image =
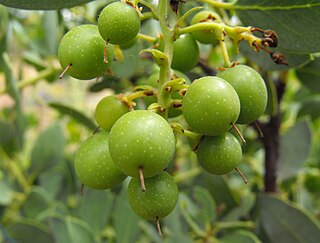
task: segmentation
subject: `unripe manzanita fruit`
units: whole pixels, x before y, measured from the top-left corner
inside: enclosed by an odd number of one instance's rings
[[[235,67],[229,68],[219,73],[218,72],[218,76],[224,79],[230,83],[234,88],[239,96],[241,107],[240,114],[237,123],[241,124],[245,124],[250,123],[258,119],[264,112],[266,108],[267,104],[267,89],[264,81],[260,74],[252,68],[248,66],[244,65],[236,65]]]
[[[110,140],[109,144],[110,154],[114,162],[124,174],[134,177],[139,178],[139,168],[143,167],[143,173],[145,178],[154,176],[166,168],[168,164],[173,158],[175,151],[175,136],[168,122],[161,116],[153,112],[145,110],[136,110],[125,114],[116,121],[111,130],[110,135]]]
[[[136,10],[130,5],[126,3],[122,2],[115,2],[108,5],[104,8],[100,14],[98,21],[98,25],[99,31],[102,37],[109,43],[118,45],[125,44],[133,40],[137,35],[139,31],[140,27],[140,19],[138,14]]]
[[[230,133],[226,133],[219,136],[206,136],[201,142],[198,147],[197,154],[198,160],[201,166],[208,172],[216,175],[220,175],[225,174],[231,171],[237,167],[240,162],[242,155],[242,151],[241,146],[237,138]]]
[[[74,164],[76,173],[81,182],[86,186],[90,188],[97,189],[108,189],[122,182],[127,176],[122,173],[115,165],[110,156],[108,146],[109,134],[104,131],[95,134],[91,136],[81,144],[76,154],[75,160]]]
[[[143,192],[141,190],[140,183],[139,179],[133,178],[130,182],[128,188],[128,200],[131,207],[136,214],[145,219],[150,220],[162,219],[172,212],[177,202],[178,196],[178,188],[173,178],[166,172],[164,171],[159,174],[153,177],[149,178],[145,180],[147,191]]]
[[[240,103],[239,98],[234,88],[226,81],[219,77],[207,76],[208,77],[203,77],[196,80],[190,85],[183,99],[183,104],[182,108],[183,114],[189,126],[195,131],[201,134],[212,136],[213,135],[220,135],[227,131],[231,128],[231,124],[237,121],[240,111]]]
[[[69,69],[67,70],[67,74],[75,78],[84,80],[91,79],[95,78],[104,74],[105,71],[109,68],[111,63],[113,59],[113,46],[109,44],[107,51],[108,63],[104,63],[104,52],[105,42],[100,35],[97,26],[88,24],[84,25],[78,26],[72,29],[67,33],[64,36],[61,40],[58,51],[58,58],[63,69],[65,69],[70,65]]]

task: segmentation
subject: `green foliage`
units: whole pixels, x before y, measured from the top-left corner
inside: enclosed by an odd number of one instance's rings
[[[279,41],[279,47],[275,50],[285,53],[289,62],[289,67],[294,67],[303,63],[308,57],[301,54],[315,53],[320,51],[319,34],[319,26],[314,24],[315,23],[320,20],[320,4],[312,0],[298,1],[283,1],[280,3],[276,1],[265,1],[261,0],[257,1],[245,0],[240,0],[236,2],[235,8],[240,19],[246,25],[253,25],[260,28],[273,30],[277,33]],[[254,61],[259,61],[258,63],[267,70],[274,69],[277,67],[270,62],[263,62],[259,56],[254,57],[250,55]],[[309,16],[305,18],[300,16]],[[299,21],[295,20],[299,17]]]
[[[280,145],[281,150],[279,174],[281,180],[289,179],[293,176],[297,175],[297,174],[302,166],[302,164],[307,158],[310,150],[311,142],[311,133],[307,120],[302,122],[298,123],[283,135],[281,139],[281,147]]]
[[[276,197],[268,195],[259,195],[257,203],[257,206],[259,221],[263,228],[270,242],[316,242],[320,240],[320,227],[319,223],[310,214],[303,211],[290,203],[283,201]]]
[[[313,0],[275,1],[252,0],[224,1],[204,0],[181,3],[170,1],[173,8],[179,7],[176,15],[167,1],[132,1],[124,5],[131,10],[136,27],[124,45],[114,46],[114,54],[103,55],[106,40],[100,40],[99,59],[109,58],[110,66],[90,76],[95,80],[78,81],[68,75],[58,78],[62,71],[57,56],[59,44],[63,36],[75,27],[89,24],[97,27],[100,11],[113,0],[42,1],[0,0],[0,103],[0,242],[91,242],[166,242],[170,243],[215,242],[320,242],[319,207],[320,176],[319,61],[320,39],[319,18],[320,4]],[[222,120],[230,115],[230,100],[237,97],[218,91],[213,94],[208,91],[212,82],[204,89],[192,90],[200,79],[212,80],[220,71],[243,66],[260,74],[263,80],[248,82],[247,78],[241,81],[243,94],[238,96],[257,107],[257,100],[249,96],[249,90],[258,83],[266,82],[268,101],[266,110],[238,127],[244,138],[240,138],[235,129],[230,130],[241,143],[242,156],[237,157],[237,168],[243,172],[248,180],[246,185],[233,168],[225,175],[212,175],[205,171],[197,157],[210,138],[202,135],[204,128],[217,122],[216,112],[223,113]],[[75,170],[75,158],[81,143],[98,131],[94,116],[101,128],[113,132],[112,127],[127,116],[128,120],[117,130],[112,147],[119,147],[113,157],[120,165],[126,157],[126,165],[134,173],[135,190],[128,188],[131,177],[109,190],[95,190],[83,187]],[[160,217],[172,212],[160,221],[164,239],[158,233],[155,215],[148,221],[138,217],[134,211],[150,211],[168,206],[168,192],[162,197],[156,190],[168,190],[168,183],[147,184],[155,177],[145,179],[146,192],[141,191],[140,168],[142,161],[146,177],[150,168],[158,173],[171,175],[169,184],[178,185],[179,196]],[[101,143],[87,147],[90,153],[85,153],[86,165],[82,169],[85,175],[92,165],[97,173],[90,175],[94,180],[101,171],[95,167],[97,155],[104,157],[108,145]],[[289,65],[278,65],[270,57],[275,52],[283,53]],[[95,63],[92,59],[84,58],[80,78],[95,70],[86,68]],[[126,15],[111,27],[118,35],[128,19]],[[66,46],[66,52],[73,45],[77,62],[81,59],[80,47],[72,40]],[[227,120],[215,130],[224,133],[237,118]],[[192,120],[188,115],[187,109],[211,95],[205,105],[192,107]],[[183,36],[194,37],[191,41],[178,50],[177,46],[183,40]],[[111,107],[97,105],[102,98],[113,100]],[[209,10],[212,15],[192,21],[192,17]],[[277,38],[269,40],[265,31],[270,29],[276,32]],[[149,195],[149,203],[144,209],[140,195]],[[130,117],[134,114],[148,114],[152,119],[144,119]],[[223,150],[220,154],[229,159],[237,154],[234,150],[228,154]],[[191,120],[198,122],[202,119],[209,122],[196,128]],[[128,197],[135,197],[135,210],[130,207]],[[95,50],[81,38],[90,55]],[[243,70],[233,76],[232,80],[246,76]],[[269,189],[272,176],[276,179],[274,188]],[[164,160],[158,169],[155,157]],[[226,100],[225,109],[215,103]],[[196,37],[196,33],[201,34],[205,41]],[[171,66],[185,72],[170,70]],[[207,156],[211,161],[217,153]],[[41,10],[48,11],[26,11],[22,9]],[[176,197],[178,191],[170,190]],[[241,53],[236,52],[239,43]],[[265,192],[276,191],[276,195]],[[190,93],[194,96],[189,103]]]
[[[53,1],[49,0],[41,1],[41,2],[34,0],[30,1],[16,0],[1,0],[1,4],[5,5],[10,7],[23,9],[40,10],[51,10],[55,9],[68,8],[72,7],[92,1],[93,0],[71,0],[67,1],[61,0]]]

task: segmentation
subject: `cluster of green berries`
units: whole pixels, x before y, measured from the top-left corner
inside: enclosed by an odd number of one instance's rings
[[[172,176],[165,171],[169,164],[174,158],[176,146],[176,137],[172,127],[165,118],[152,109],[144,110],[134,110],[134,106],[122,95],[111,95],[104,98],[96,105],[95,118],[102,131],[96,133],[81,144],[77,152],[74,165],[76,173],[83,185],[95,189],[109,189],[123,182],[127,177],[131,177],[128,188],[128,201],[133,210],[140,216],[148,220],[153,219],[158,221],[169,214],[175,207],[178,197],[178,188]],[[248,66],[242,65],[236,65],[219,72],[216,76],[208,76],[197,79],[191,82],[182,72],[192,69],[197,63],[199,59],[199,48],[198,43],[209,44],[224,37],[221,30],[210,31],[204,30],[198,30],[189,34],[183,35],[174,42],[172,65],[175,77],[185,80],[184,85],[178,90],[167,89],[173,104],[179,105],[168,107],[168,118],[180,116],[184,118],[189,127],[190,132],[197,135],[196,147],[195,151],[200,165],[208,172],[217,175],[225,174],[237,168],[241,160],[242,150],[240,142],[229,130],[237,124],[250,124],[258,119],[264,113],[267,102],[267,91],[264,81],[258,72]],[[90,79],[103,75],[109,67],[113,59],[113,45],[125,45],[133,41],[139,32],[140,24],[140,18],[137,9],[130,4],[123,2],[114,2],[103,9],[98,20],[98,25],[83,25],[70,30],[61,40],[58,55],[62,67],[71,76],[80,79]],[[221,22],[220,18],[215,12],[205,10],[195,14],[190,24],[204,22]],[[160,71],[156,71],[143,85],[147,85],[157,90]],[[150,107],[158,101],[152,92],[144,97],[145,105]]]

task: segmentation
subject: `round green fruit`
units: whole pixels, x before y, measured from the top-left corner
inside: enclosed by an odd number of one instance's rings
[[[192,36],[198,41],[201,43],[206,44],[211,44],[216,43],[216,40],[220,40],[222,35],[222,31],[220,30],[200,30],[192,32]],[[191,25],[204,22],[214,22],[218,23],[222,22],[220,17],[216,12],[208,10],[203,10],[205,11],[201,11],[194,15],[193,19],[192,17]]]
[[[218,77],[208,76],[196,80],[190,85],[184,97],[182,109],[184,116],[189,126],[195,131],[201,134],[212,136],[213,135],[219,135],[229,130],[231,126],[231,124],[236,122],[238,118],[240,110],[240,103],[238,95],[232,86],[226,81]]]
[[[187,34],[180,36],[180,38],[175,41],[174,44],[172,63],[171,66],[172,68],[183,72],[188,71],[195,67],[198,62],[199,58],[199,47],[197,43],[190,34]]]
[[[237,167],[240,162],[242,155],[242,151],[241,146],[239,142],[233,135],[229,133],[224,134],[219,136],[206,136],[201,142],[198,147],[197,154],[198,160],[201,166],[208,172],[212,174],[219,175],[225,174],[231,171]]]
[[[245,124],[250,123],[258,119],[264,112],[266,108],[267,102],[267,89],[264,81],[260,74],[252,68],[248,66],[244,65],[239,65],[227,69],[219,73],[218,76],[224,79],[230,83],[234,88],[239,96],[241,107],[240,114],[237,123],[241,124]]]
[[[97,189],[108,189],[122,182],[126,177],[115,165],[112,160],[109,153],[108,144],[108,139],[109,134],[106,132],[100,132],[91,136],[81,144],[76,154],[75,160],[74,164],[76,173],[81,182],[86,186],[90,188]]]
[[[122,2],[115,2],[108,5],[104,8],[100,14],[98,21],[98,25],[99,31],[104,40],[108,41],[108,43],[119,45],[129,43],[130,41],[134,40],[138,33],[140,28],[140,19],[138,14],[136,10],[130,5],[126,3]]]
[[[153,176],[159,173],[166,168],[168,164],[173,158],[175,151],[175,136],[170,126],[166,120],[158,114],[145,110],[136,110],[125,114],[120,118],[116,122],[111,129],[109,147],[111,156],[116,165],[125,174],[134,177],[139,178],[139,168],[143,167],[143,173],[145,178]]]
[[[104,63],[104,53],[105,41],[101,37],[98,30],[97,26],[88,24],[79,26],[72,29],[67,33],[64,36],[61,40],[58,51],[58,57],[61,67],[65,70],[69,66],[67,73],[71,76],[78,79],[86,80],[95,78],[104,74],[104,73],[109,67],[113,59],[113,46],[109,45],[107,50],[108,64]]]
[[[130,111],[128,106],[126,105],[114,95],[109,96],[105,97],[97,104],[95,111],[95,118],[97,122],[100,127],[107,131],[110,131],[115,122],[123,115],[128,112]]]
[[[162,219],[171,213],[175,207],[178,197],[178,188],[174,180],[167,172],[164,171],[159,174],[153,177],[149,178],[145,180],[145,183],[147,190],[142,193],[139,179],[132,178],[129,184],[128,189],[128,200],[131,207],[136,214],[145,219],[150,220]]]

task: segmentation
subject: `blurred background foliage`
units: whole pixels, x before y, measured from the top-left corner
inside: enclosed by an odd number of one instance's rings
[[[122,186],[109,191],[84,190],[84,195],[80,195],[80,184],[75,175],[73,167],[74,154],[80,143],[92,133],[96,126],[93,116],[95,106],[102,97],[113,93],[130,91],[136,83],[143,82],[157,69],[152,60],[139,54],[140,50],[151,46],[140,39],[130,48],[123,50],[123,61],[117,61],[112,64],[110,72],[98,80],[81,81],[68,77],[57,79],[61,71],[57,58],[57,49],[61,38],[72,27],[87,23],[95,23],[100,10],[110,1],[106,0],[86,1],[41,1],[45,4],[32,5],[32,1],[2,1],[0,7],[0,242],[72,242],[76,243],[99,242],[163,242],[156,232],[155,223],[142,220],[132,212],[127,202],[125,181]],[[313,21],[320,18],[319,4],[308,10],[302,6],[291,11],[290,6],[280,14],[268,11],[264,1],[255,1],[260,10],[248,10],[249,0],[238,1],[239,10],[221,13],[233,24],[239,24],[240,19],[244,24],[264,28],[274,28],[280,35],[280,49],[288,55],[290,67],[276,67],[265,53],[254,53],[247,48],[247,42],[241,48],[241,54],[236,54],[230,42],[229,47],[234,59],[253,66],[261,71],[267,83],[269,95],[268,110],[261,120],[265,122],[281,114],[280,139],[280,155],[277,170],[277,193],[266,193],[263,176],[266,172],[264,163],[265,147],[252,127],[241,127],[248,144],[243,146],[244,156],[240,167],[250,182],[246,186],[235,172],[222,176],[209,175],[198,167],[195,155],[189,148],[188,141],[178,135],[176,156],[169,169],[178,183],[180,191],[179,200],[174,212],[161,222],[166,242],[206,242],[213,235],[223,242],[320,242],[320,79],[319,38],[315,35],[320,33],[319,26]],[[219,48],[201,45],[201,57],[212,72],[223,63]],[[140,32],[156,37],[160,31],[157,20],[144,20]],[[205,70],[199,66],[185,74],[192,80],[205,74]],[[180,7],[181,13],[200,3],[195,1],[188,1]],[[280,101],[276,91],[279,82],[286,86]],[[305,17],[299,21],[299,28],[290,21],[298,15]],[[311,1],[292,1],[289,5],[304,5]],[[26,10],[4,6],[9,5],[15,7],[38,10]],[[276,5],[278,1],[269,1],[270,5]],[[266,14],[273,16],[266,21]]]

